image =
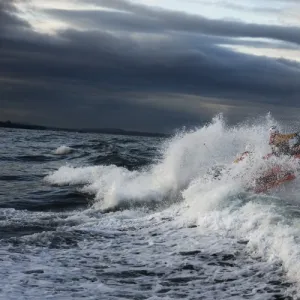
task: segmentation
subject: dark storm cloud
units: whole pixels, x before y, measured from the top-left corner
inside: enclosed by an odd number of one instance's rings
[[[199,33],[218,36],[235,37],[267,38],[300,44],[300,27],[287,27],[270,25],[250,24],[235,21],[221,20],[212,20],[196,15],[192,15],[180,12],[172,11],[161,9],[157,9],[121,0],[99,0],[97,1],[89,1],[101,6],[112,9],[119,10],[119,12],[113,11],[96,11],[98,10],[86,11],[47,10],[49,14],[61,18],[71,20],[75,23],[82,25],[104,26],[112,29],[139,32],[152,32],[175,31]]]
[[[14,28],[15,34],[13,38],[5,33],[1,35],[0,60],[0,90],[2,118],[4,112],[12,112],[26,110],[31,119],[38,123],[77,127],[118,127],[145,130],[166,130],[186,124],[194,124],[201,119],[205,119],[223,109],[229,111],[232,116],[247,112],[250,105],[255,106],[255,113],[265,104],[300,108],[298,98],[300,94],[300,71],[299,64],[285,60],[279,60],[236,53],[218,46],[219,43],[226,43],[226,38],[201,34],[185,23],[187,15],[164,11],[157,11],[160,22],[149,22],[148,18],[154,18],[154,10],[144,6],[132,5],[126,2],[109,0],[109,2],[99,1],[100,4],[140,14],[139,18],[133,18],[123,32],[115,33],[96,30],[77,31],[71,29],[58,32],[55,36],[39,34],[27,31],[26,37],[17,33],[30,27],[12,14],[13,6],[0,12],[7,17],[6,27]],[[117,29],[123,19],[122,27],[129,22],[128,13],[120,12],[111,12],[101,19],[104,24]],[[82,12],[76,16],[89,16],[97,22],[97,18],[89,12]],[[137,37],[133,35],[141,26],[146,33]],[[75,16],[73,12],[60,12],[60,17]],[[198,22],[202,18],[190,17]],[[176,25],[176,16],[181,17]],[[159,37],[150,33],[160,33]],[[143,13],[146,21],[142,18]]]
[[[13,76],[22,77],[26,74],[27,79],[33,79],[47,78],[50,82],[60,80],[72,80],[79,81],[85,84],[95,84],[102,87],[142,90],[153,90],[203,93],[207,95],[241,95],[245,92],[251,95],[284,96],[287,91],[299,91],[300,87],[298,63],[291,66],[278,60],[258,57],[235,53],[208,43],[195,42],[191,39],[174,37],[165,41],[160,40],[151,42],[151,48],[147,42],[137,41],[124,36],[114,37],[108,33],[94,32],[79,32],[70,30],[63,32],[60,36],[64,41],[55,40],[46,44],[42,40],[28,41],[11,41],[5,38],[1,52],[1,73]],[[200,49],[198,43],[202,44]]]
[[[18,12],[14,4],[15,2],[12,0],[1,0],[0,5],[0,34],[3,34],[8,31],[10,33],[12,32],[9,30],[21,30],[30,28],[29,23],[17,16],[17,12]]]

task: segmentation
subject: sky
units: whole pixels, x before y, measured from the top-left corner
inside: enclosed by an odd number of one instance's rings
[[[177,128],[196,126],[208,121],[221,112],[229,122],[234,123],[269,113],[281,120],[300,120],[300,0],[142,0],[0,0],[0,119],[50,126],[77,128],[119,128],[131,130],[159,132],[170,132]]]

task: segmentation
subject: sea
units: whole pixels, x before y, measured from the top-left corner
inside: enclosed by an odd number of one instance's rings
[[[269,116],[265,116],[236,125],[228,125],[222,116],[217,116],[210,122],[197,128],[186,130],[181,129],[168,138],[18,129],[0,128],[0,299],[105,299],[109,300],[122,299],[150,300],[169,299],[254,299],[259,300],[300,299],[300,185],[297,179],[265,194],[254,193],[252,187],[261,169],[269,167],[260,158],[270,151],[268,143],[268,128],[275,123],[284,127]],[[251,164],[246,159],[237,164],[233,163],[234,159],[249,146],[256,149]],[[296,163],[283,158],[277,163],[288,164],[296,170]]]

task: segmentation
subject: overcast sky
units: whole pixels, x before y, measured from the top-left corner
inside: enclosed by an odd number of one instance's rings
[[[95,128],[110,127],[144,131],[167,132],[179,127],[196,125],[209,120],[215,115],[222,112],[232,123],[238,121],[270,112],[277,118],[289,120],[300,117],[300,0],[142,0],[131,1],[123,0],[0,0],[0,120],[7,120],[65,127]]]

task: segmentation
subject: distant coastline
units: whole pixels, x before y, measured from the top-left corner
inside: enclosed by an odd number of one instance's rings
[[[29,124],[18,123],[9,121],[0,121],[0,128],[10,128],[19,129],[38,130],[42,130],[65,131],[71,132],[88,133],[100,133],[104,134],[121,135],[139,136],[158,137],[168,137],[171,135],[167,134],[159,133],[143,132],[127,130],[125,130],[114,128],[98,128],[100,129],[92,128],[79,129],[61,128],[44,126]]]

